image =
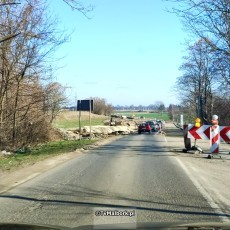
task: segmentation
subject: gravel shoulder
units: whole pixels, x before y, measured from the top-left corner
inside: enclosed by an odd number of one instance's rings
[[[210,142],[203,140],[197,140],[196,144],[205,152],[201,153],[193,151],[187,153],[183,153],[182,149],[184,148],[183,132],[178,129],[172,124],[167,124],[166,133],[166,143],[170,151],[176,153],[176,157],[180,165],[188,175],[198,189],[208,201],[213,208],[220,212],[228,214],[224,217],[223,215],[223,221],[228,222],[230,221],[230,182],[229,178],[230,172],[230,144],[220,143],[220,152],[221,158],[208,159],[209,152],[210,146]],[[194,145],[194,140],[191,141],[192,145]]]

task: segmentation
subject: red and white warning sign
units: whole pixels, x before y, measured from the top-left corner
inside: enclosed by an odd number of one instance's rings
[[[198,139],[210,140],[211,149],[211,153],[218,153],[219,151],[219,147],[220,141],[223,141],[230,142],[230,126],[226,126],[210,125],[203,125],[199,127],[197,127],[193,124],[188,124],[187,138]]]
[[[221,126],[219,127],[220,133],[220,139],[223,141],[230,142],[230,126]]]
[[[203,125],[200,127],[195,127],[195,125],[191,124],[189,124],[188,127],[188,136],[186,137],[196,139],[201,139],[210,140],[210,127],[212,126],[208,125]]]

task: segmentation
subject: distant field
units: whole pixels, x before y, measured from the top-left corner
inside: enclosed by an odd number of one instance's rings
[[[79,126],[79,112],[73,111],[68,111],[66,110],[61,112],[55,120],[54,122],[54,126],[58,128],[63,128],[67,129],[74,128],[78,128]],[[168,113],[154,113],[142,112],[116,111],[115,114],[117,114],[127,116],[131,116],[134,114],[136,118],[143,117],[146,119],[161,119],[166,121],[170,120],[169,119]],[[110,117],[101,115],[91,114],[91,122],[92,126],[99,125],[104,125],[104,121],[110,119]],[[82,112],[81,119],[81,126],[88,126],[90,125],[89,118],[89,113],[87,112]]]
[[[124,111],[116,111],[115,114],[123,115],[126,116],[130,116],[134,115],[135,118],[141,117],[145,117],[147,119],[159,119],[167,121],[169,120],[169,116],[168,113],[164,112],[165,113],[154,113],[144,112],[140,112]]]
[[[79,112],[73,111],[69,111],[65,110],[67,111],[62,111],[55,120],[54,122],[54,126],[58,128],[66,128],[64,129],[73,128],[78,128],[79,126]],[[106,116],[100,115],[91,114],[91,124],[92,126],[99,125],[103,125],[105,120],[109,120],[110,118]],[[82,112],[81,119],[81,126],[88,126],[90,125],[89,114],[88,112]]]

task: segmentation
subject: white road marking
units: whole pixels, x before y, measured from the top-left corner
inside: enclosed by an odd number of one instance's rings
[[[212,186],[211,188],[213,192],[215,192],[216,195],[217,193],[216,197],[217,195],[219,199],[224,203],[229,206],[230,206],[230,201],[220,194],[217,189],[214,189],[216,188]],[[199,177],[204,183],[207,182],[207,178],[203,177],[204,176],[199,176]]]
[[[198,172],[198,170],[194,167],[191,166],[191,168],[194,172]]]
[[[218,205],[209,194],[196,179],[196,178],[187,168],[182,162],[180,159],[176,158],[176,159],[182,168],[186,173],[198,190],[203,196],[207,201],[213,209],[214,209],[219,213],[225,214]],[[221,220],[224,222],[230,222],[230,218],[229,218],[226,216],[220,216]]]

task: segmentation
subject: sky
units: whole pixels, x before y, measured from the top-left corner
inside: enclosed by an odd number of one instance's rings
[[[56,80],[67,87],[67,93],[71,101],[86,99],[90,97],[97,97],[105,99],[107,103],[114,105],[148,105],[153,104],[157,101],[161,101],[167,106],[171,103],[175,104],[179,103],[177,98],[172,90],[177,78],[181,75],[179,67],[182,63],[182,56],[185,48],[183,44],[187,35],[183,29],[182,25],[178,17],[171,13],[167,12],[166,8],[170,8],[174,4],[160,0],[90,0],[82,2],[94,5],[94,10],[88,14],[89,19],[79,12],[73,11],[62,0],[51,0],[50,9],[54,12],[60,21],[59,27],[66,30],[67,33],[71,33],[70,41],[62,46],[56,53],[57,57],[62,57],[58,64],[61,67],[55,73]]]

